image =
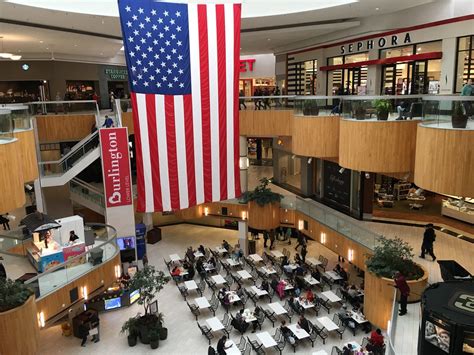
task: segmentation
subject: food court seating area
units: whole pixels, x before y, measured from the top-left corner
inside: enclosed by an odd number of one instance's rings
[[[286,247],[281,250],[266,250],[261,254],[254,254],[244,257],[239,245],[232,247],[225,242],[222,246],[201,246],[197,251],[190,247],[181,254],[171,254],[165,262],[177,288],[177,296],[181,295],[189,308],[190,318],[196,320],[196,330],[210,346],[224,335],[228,338],[226,354],[277,353],[302,351],[320,355],[328,354],[331,348],[331,354],[342,354],[344,347],[352,347],[353,351],[366,346],[368,341],[363,337],[371,330],[371,326],[362,313],[363,297],[363,290],[353,287],[350,291],[346,281],[351,276],[346,273],[339,274],[338,269],[328,271],[328,259],[321,255],[317,257],[307,255],[303,263],[291,260],[291,253]],[[309,327],[305,330],[298,323],[302,316],[307,320]],[[282,331],[283,321],[289,330]]]

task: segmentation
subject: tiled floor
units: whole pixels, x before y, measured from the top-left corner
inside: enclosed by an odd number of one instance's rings
[[[98,344],[88,343],[86,348],[81,348],[79,339],[71,337],[63,337],[59,325],[42,331],[41,338],[41,349],[40,354],[58,354],[66,352],[70,354],[86,354],[92,351],[96,354],[151,354],[157,352],[150,349],[148,345],[139,344],[133,348],[128,348],[126,336],[119,334],[121,326],[124,321],[138,312],[143,312],[139,305],[134,305],[127,309],[113,311],[101,314],[101,340]],[[174,283],[169,283],[158,296],[159,310],[165,314],[165,323],[169,331],[168,339],[160,343],[158,352],[163,354],[206,354],[208,346],[207,341],[201,334],[192,315]],[[148,245],[148,254],[150,263],[161,269],[165,269],[163,258],[169,259],[169,254],[178,253],[183,255],[185,248],[189,245],[197,246],[202,243],[208,246],[217,246],[225,239],[232,243],[237,243],[237,232],[228,230],[191,225],[181,224],[163,228],[163,240],[155,245]],[[336,335],[331,335],[324,346],[319,338],[313,349],[308,341],[304,342],[297,347],[296,354],[310,354],[317,349],[325,349],[329,354],[333,345],[338,345],[354,339],[360,343],[365,334],[359,330],[355,339],[349,331],[345,331],[342,342]],[[335,254],[315,243],[311,243],[309,250],[309,255],[318,256],[321,252],[331,260],[329,267],[333,267],[337,259]],[[263,327],[263,331],[276,332],[267,319]],[[211,313],[203,311],[198,321],[203,322],[208,318],[212,317]],[[237,343],[241,336],[234,330],[230,336]],[[219,320],[223,318],[224,310],[220,307],[216,313]],[[310,312],[307,318],[313,321],[316,317],[314,312]],[[213,343],[214,347],[221,334],[217,333]],[[257,249],[261,252],[263,242],[261,238]],[[204,295],[210,299],[211,292],[207,289]],[[246,334],[253,339],[255,335],[248,330]],[[322,309],[319,316],[327,315],[326,310]],[[284,353],[292,353],[292,349],[286,347]],[[276,247],[281,250],[286,244],[281,244]],[[191,294],[188,298],[191,302],[195,297]],[[333,318],[334,309],[328,317]],[[267,301],[260,301],[263,306]],[[277,353],[272,350],[267,354]],[[295,249],[289,248],[293,254]]]

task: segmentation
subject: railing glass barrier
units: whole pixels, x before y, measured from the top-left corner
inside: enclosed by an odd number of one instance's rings
[[[70,181],[70,188],[72,193],[76,193],[80,195],[84,198],[102,207],[106,206],[105,205],[104,197],[104,193],[99,190],[93,186],[77,178],[75,178]]]
[[[92,231],[95,235],[94,244],[86,247],[86,252],[70,258],[65,261],[26,281],[25,284],[30,286],[35,292],[37,300],[44,297],[80,277],[88,273],[93,269],[99,267],[104,263],[115,257],[119,251],[116,241],[116,230],[110,225],[86,223],[85,226],[85,232]]]
[[[30,114],[34,116],[37,115],[65,115],[92,114],[99,116],[99,111],[98,106],[96,101],[92,100],[77,100],[75,101],[46,101],[32,102],[28,104],[30,109]]]
[[[13,139],[13,123],[11,113],[11,111],[6,109],[0,109],[0,144],[3,143],[10,141]]]
[[[21,256],[26,255],[26,246],[31,242],[31,236],[23,234],[21,229],[17,229],[9,231],[2,231],[0,235],[0,254],[14,255],[18,256],[19,255]]]
[[[25,105],[21,104],[9,104],[7,105],[0,105],[0,110],[9,110],[11,113],[11,117],[14,131],[28,130],[32,128],[31,121],[31,116],[29,112],[29,107]]]
[[[423,96],[423,125],[429,125],[437,128],[452,129],[461,129],[474,130],[474,96]]]
[[[324,116],[339,115],[342,97],[340,96],[296,96],[294,99],[294,116]]]
[[[63,174],[69,170],[79,161],[86,155],[90,152],[94,150],[100,146],[98,130],[85,139],[74,146],[71,151],[64,155],[60,160],[54,161],[45,161],[39,162],[41,176],[59,175]]]

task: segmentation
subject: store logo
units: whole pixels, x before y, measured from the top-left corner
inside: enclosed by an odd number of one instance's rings
[[[370,50],[375,48],[373,47],[377,44],[379,48],[383,48],[388,45],[391,46],[395,46],[403,44],[407,44],[411,43],[411,38],[410,33],[406,33],[403,40],[397,35],[393,35],[388,37],[380,37],[379,39],[373,40],[361,41],[347,45],[348,46],[342,45],[340,48],[340,53],[343,54],[357,52],[364,50]]]
[[[464,311],[471,312],[469,313],[474,313],[474,295],[464,294],[460,294],[454,302],[454,307],[455,307]]]
[[[240,72],[248,72],[246,71],[252,72],[254,68],[255,59],[240,59]]]
[[[128,136],[126,127],[119,128],[105,128],[100,130],[100,135],[102,158],[103,172],[107,207],[123,206],[132,204],[131,181],[130,165],[128,147]]]

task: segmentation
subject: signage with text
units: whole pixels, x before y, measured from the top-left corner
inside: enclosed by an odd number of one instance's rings
[[[251,73],[254,69],[254,64],[256,60],[254,59],[240,59],[240,73],[250,71]]]
[[[100,129],[101,154],[106,203],[107,208],[128,205],[132,205],[132,190],[131,173],[128,143],[128,134],[126,126],[118,128],[104,128]]]
[[[344,45],[340,46],[340,53],[343,54],[352,53],[362,51],[367,51],[375,48],[376,45],[379,48],[384,48],[388,46],[392,47],[411,43],[411,38],[410,33],[407,33],[403,36],[399,36],[398,34],[390,35],[392,36],[381,37],[377,39],[371,39],[364,41],[360,41],[355,43],[351,43],[348,45]]]
[[[108,76],[110,80],[123,80],[123,81],[127,80],[128,76],[127,70],[126,69],[106,68],[105,71],[106,76]]]

